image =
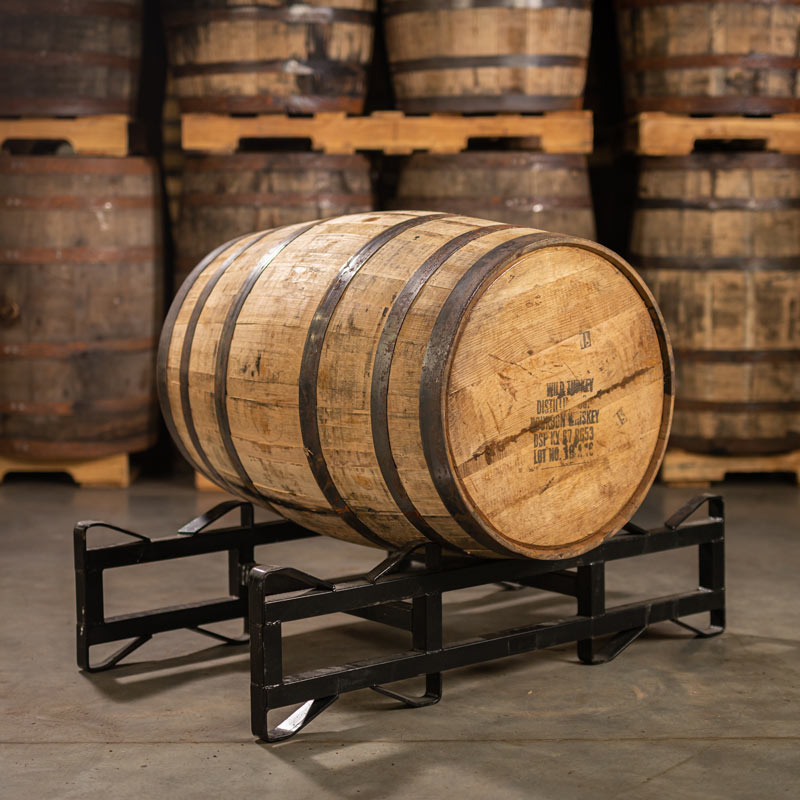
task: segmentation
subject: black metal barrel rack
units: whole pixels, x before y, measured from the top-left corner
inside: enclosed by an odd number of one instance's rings
[[[244,644],[249,639],[223,636],[203,626],[240,617],[249,633],[251,676],[251,729],[256,736],[271,743],[292,737],[344,693],[368,687],[414,708],[436,703],[442,697],[442,671],[576,641],[578,658],[585,664],[605,663],[620,653],[652,624],[670,620],[705,638],[723,632],[725,623],[724,510],[722,497],[704,493],[693,498],[658,528],[647,530],[631,523],[597,549],[578,557],[557,561],[480,559],[451,556],[436,543],[417,544],[389,555],[368,573],[340,578],[320,578],[290,567],[260,566],[254,562],[254,546],[317,535],[287,521],[255,523],[252,505],[237,501],[223,502],[167,538],[155,539],[102,522],[78,522],[74,532],[77,614],[77,666],[90,673],[111,668],[159,632],[188,628],[231,644]],[[103,572],[107,569],[225,551],[229,559],[228,597],[106,618],[104,611]],[[287,622],[343,612],[411,632],[410,649],[376,658],[327,666],[304,673],[283,674],[282,625]],[[444,644],[442,593],[493,583],[529,587],[574,597],[577,602],[576,615]],[[688,592],[606,607],[605,563],[685,547],[698,547],[698,587]],[[110,528],[135,540],[110,546],[88,547],[87,532],[96,527]],[[92,666],[88,655],[93,644],[132,640],[104,662]],[[425,675],[425,693],[413,698],[387,688],[390,683]],[[238,508],[242,517],[238,526],[208,530],[210,525]],[[301,704],[275,727],[268,726],[268,712]],[[686,623],[683,618],[708,611],[709,627],[700,629]],[[692,520],[688,518],[707,502],[708,517]]]

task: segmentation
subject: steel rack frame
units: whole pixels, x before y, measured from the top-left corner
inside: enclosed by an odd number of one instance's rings
[[[252,503],[234,500],[223,502],[181,527],[175,535],[156,539],[101,521],[80,521],[74,527],[74,557],[76,592],[76,642],[77,664],[85,673],[101,672],[112,668],[159,633],[187,628],[231,646],[248,644],[248,573],[255,566],[254,553],[255,546],[312,537],[319,535],[284,519],[255,523]],[[103,572],[108,569],[164,561],[217,552],[228,552],[228,595],[197,602],[109,617],[105,616]],[[88,532],[93,529],[107,529],[135,540],[111,545],[89,547]],[[207,629],[205,625],[242,618],[244,635],[232,637]],[[97,664],[91,664],[90,651],[92,646],[126,640],[132,640]],[[351,615],[385,622],[392,613],[392,608],[379,607],[352,610]],[[211,525],[237,509],[240,513],[240,522],[237,526],[209,529]]]
[[[583,556],[559,561],[480,559],[451,556],[436,543],[420,543],[391,554],[366,574],[328,580],[288,567],[255,565],[254,546],[317,535],[299,526],[282,520],[255,524],[250,502],[224,501],[183,527],[173,536],[155,539],[100,521],[79,522],[74,531],[77,616],[76,642],[78,666],[87,673],[111,669],[158,633],[187,628],[230,644],[245,644],[248,637],[227,637],[203,626],[240,617],[249,631],[251,674],[251,724],[254,735],[268,742],[285,740],[300,731],[345,692],[368,687],[414,708],[436,703],[442,698],[442,671],[576,641],[579,660],[585,664],[604,664],[617,656],[653,623],[671,620],[702,637],[717,636],[725,627],[724,544],[724,509],[722,497],[705,493],[694,497],[659,528],[648,531],[629,522],[618,535]],[[214,552],[228,552],[229,582],[227,597],[107,618],[104,613],[103,571],[109,569]],[[285,676],[282,658],[282,623],[341,612],[411,632],[411,649],[389,655]],[[492,583],[541,589],[576,598],[577,615],[444,645],[442,593]],[[699,581],[697,590],[606,608],[605,562],[674,549],[697,546]],[[105,528],[135,539],[129,543],[89,547],[86,534],[93,528]],[[387,688],[388,683],[425,675],[425,691],[416,698]],[[90,664],[90,648],[95,644],[132,640],[100,664]],[[268,712],[300,703],[300,707],[272,729],[268,723]],[[241,515],[239,526],[209,529],[210,525],[238,508]],[[685,623],[681,618],[708,611],[710,626],[701,629]],[[706,502],[710,506],[707,518],[691,521],[687,519]]]
[[[585,664],[604,664],[617,656],[654,623],[670,620],[704,638],[723,633],[725,623],[724,550],[724,505],[720,496],[705,494],[694,497],[666,521],[664,527],[648,531],[628,522],[621,533],[580,557],[557,561],[446,558],[437,543],[416,544],[390,556],[365,575],[329,581],[285,567],[259,566],[250,571],[249,602],[252,733],[264,741],[273,742],[289,739],[335,702],[342,693],[369,688],[414,708],[437,703],[442,697],[442,671],[576,641],[579,660]],[[383,608],[386,616],[373,615],[374,620],[411,632],[411,649],[385,656],[285,676],[282,664],[282,623],[338,612],[351,613]],[[576,616],[494,633],[445,645],[443,641],[442,593],[491,583],[502,583],[544,589],[577,599]],[[692,546],[698,547],[699,587],[693,591],[607,608],[605,598],[605,564],[610,561]],[[388,683],[425,675],[425,692],[413,698],[386,687]],[[297,704],[303,704],[275,727],[268,726],[269,711]],[[710,626],[700,630],[680,618],[709,611]],[[708,501],[709,517],[689,522],[690,515]],[[420,566],[415,554],[419,549],[425,552]]]
[[[101,521],[79,521],[74,528],[74,556],[76,591],[76,645],[78,667],[87,672],[99,672],[112,668],[158,633],[181,629],[190,629],[228,644],[247,644],[247,636],[240,638],[228,637],[202,627],[212,623],[242,618],[247,632],[247,582],[249,570],[254,566],[254,546],[309,537],[317,534],[284,520],[255,523],[252,503],[240,501],[224,501],[185,525],[173,536],[156,539]],[[108,569],[226,551],[228,555],[228,596],[187,604],[105,618],[103,572]],[[87,537],[89,530],[100,528],[114,531],[136,540],[113,545],[89,547]],[[91,665],[90,648],[95,645],[133,639],[103,662]],[[210,525],[236,509],[240,510],[240,525],[207,530]]]

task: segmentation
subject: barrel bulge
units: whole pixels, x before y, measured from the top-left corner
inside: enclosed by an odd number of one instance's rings
[[[384,548],[429,539],[474,555],[559,558],[589,549],[626,522],[649,487],[663,452],[671,413],[671,363],[665,331],[651,297],[631,268],[611,253],[590,243],[502,223],[439,213],[399,211],[352,215],[250,235],[227,245],[196,269],[175,300],[162,336],[158,377],[165,418],[189,457],[208,476],[237,493],[268,503],[284,516],[321,533]]]
[[[643,159],[638,206],[634,221],[632,256],[661,305],[676,348],[677,392],[672,443],[694,451],[740,454],[784,451],[800,447],[800,335],[797,321],[800,304],[800,158],[754,152],[750,154],[698,154],[688,157]]]

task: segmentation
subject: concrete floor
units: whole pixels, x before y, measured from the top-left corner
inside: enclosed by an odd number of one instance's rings
[[[222,497],[196,494],[186,482],[139,481],[129,490],[87,490],[40,480],[11,481],[0,487],[2,517],[0,692],[0,795],[4,798],[178,798],[262,796],[301,798],[603,798],[797,798],[800,794],[800,610],[796,579],[800,564],[800,491],[789,485],[736,483],[720,486],[728,502],[729,631],[705,642],[670,624],[657,625],[610,665],[579,666],[572,645],[446,673],[441,704],[409,711],[368,690],[347,694],[296,738],[275,747],[256,742],[249,733],[248,656],[246,647],[218,647],[191,631],[161,634],[134,655],[131,664],[105,674],[82,675],[75,666],[71,527],[80,518],[102,519],[153,535],[165,535]],[[107,573],[108,615],[225,594],[225,569],[221,555]],[[344,661],[406,646],[406,636],[370,623],[337,616],[287,626],[286,671],[333,659]],[[493,586],[450,595],[446,605],[448,634],[453,637],[575,613],[570,601],[533,590],[507,592]],[[676,551],[609,567],[610,602],[683,590],[695,585],[694,553]],[[328,577],[372,566],[380,552],[320,538],[260,549],[261,562],[291,564]],[[656,487],[636,520],[655,525],[693,493]]]

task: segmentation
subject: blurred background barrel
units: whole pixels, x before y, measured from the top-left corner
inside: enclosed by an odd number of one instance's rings
[[[642,159],[638,206],[635,216],[631,257],[658,300],[670,332],[676,360],[676,403],[671,444],[691,451],[732,454],[763,454],[800,448],[800,192],[800,157],[763,153],[712,154]]]
[[[612,252],[584,240],[457,215],[401,211],[360,214],[284,227],[229,242],[210,254],[183,284],[168,314],[159,348],[158,389],[168,428],[186,456],[207,478],[312,530],[351,541],[391,549],[431,539],[479,556],[561,558],[590,549],[627,522],[651,485],[664,451],[672,412],[671,356],[661,317],[639,276]]]
[[[407,160],[400,173],[397,196],[393,203],[394,208],[413,208],[455,212],[592,239],[596,237],[586,158],[580,155],[557,155],[519,151],[496,152],[474,151],[450,155],[415,154]]]
[[[176,289],[197,263],[221,241],[249,232],[325,217],[371,210],[374,206],[369,160],[361,155],[330,155],[299,152],[247,153],[224,156],[190,157],[185,158],[182,184],[181,213],[176,242],[177,252],[175,282]]]
[[[691,0],[617,0],[617,4],[623,75],[628,105],[631,112],[655,110],[669,112],[698,113],[765,114],[800,111],[800,84],[796,78],[800,67],[800,3],[795,0]]]
[[[75,0],[54,3],[49,0],[11,0],[0,5],[0,115],[59,115],[134,114],[138,84],[142,29],[142,0],[113,0],[106,2]]]
[[[388,56],[398,107],[409,113],[448,112],[525,112],[561,109],[580,109],[582,105],[591,32],[591,0],[550,0],[546,2],[522,3],[511,0],[387,0],[383,6]]]
[[[30,459],[82,459],[143,450],[155,442],[158,423],[154,383],[154,352],[162,311],[159,189],[155,164],[144,158],[20,157],[0,156],[0,274],[0,452]]]
[[[247,4],[229,0],[175,0],[165,6],[169,58],[182,111],[235,113],[344,111],[357,114],[362,112],[367,89],[366,68],[371,59],[375,19],[375,0],[343,0],[331,6],[295,3],[278,4],[256,0]]]

